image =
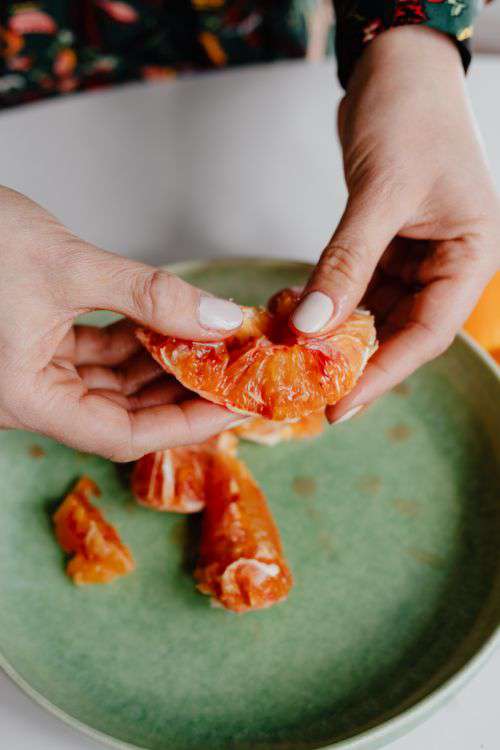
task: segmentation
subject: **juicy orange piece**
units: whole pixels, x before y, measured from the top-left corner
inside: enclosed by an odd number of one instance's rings
[[[135,564],[130,551],[122,542],[114,527],[107,522],[97,508],[91,504],[89,497],[101,495],[98,486],[88,477],[82,477],[60,505],[53,518],[57,540],[64,551],[73,555],[67,566],[67,572],[76,584],[107,583],[134,570]]]
[[[298,337],[288,328],[288,318],[298,299],[298,291],[284,290],[270,300],[269,309],[244,307],[244,323],[236,334],[222,341],[210,342],[194,342],[161,335],[149,330],[139,329],[137,336],[156,360],[186,387],[213,402],[221,404],[234,411],[263,416],[274,421],[295,420],[335,403],[352,389],[376,347],[376,334],[372,317],[367,311],[358,310],[332,332],[313,338]]]
[[[205,477],[210,457],[216,449],[230,453],[235,452],[238,441],[237,437],[228,431],[201,444],[164,450],[148,454],[136,462],[131,479],[131,489],[140,504],[156,510],[183,513],[194,513],[202,510],[205,504]]]
[[[481,297],[474,310],[464,326],[466,331],[500,363],[500,273],[497,273],[486,288]]]
[[[199,590],[226,608],[238,612],[266,608],[286,598],[293,582],[291,573],[284,558],[279,533],[267,505],[264,494],[243,463],[233,456],[219,452],[213,455],[207,475],[206,508],[204,513],[199,561],[195,573]]]
[[[235,434],[241,439],[269,446],[274,446],[281,442],[293,441],[313,438],[318,436],[324,431],[325,419],[323,410],[306,416],[294,422],[277,422],[258,417],[253,418],[234,429]]]

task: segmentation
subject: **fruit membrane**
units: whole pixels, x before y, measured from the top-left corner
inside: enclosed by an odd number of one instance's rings
[[[293,421],[320,410],[340,400],[353,388],[363,371],[369,358],[377,348],[376,335],[373,318],[368,311],[358,309],[348,319],[332,330],[313,337],[298,336],[288,325],[289,318],[299,299],[299,292],[287,288],[272,297],[267,309],[258,307],[243,307],[244,321],[238,332],[223,340],[208,342],[189,341],[167,336],[142,328],[137,331],[139,339],[157,361],[183,385],[208,400],[223,405],[233,411],[260,416],[276,421]]]

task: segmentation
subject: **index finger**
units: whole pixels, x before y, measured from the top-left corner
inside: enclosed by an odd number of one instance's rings
[[[448,348],[457,332],[470,313],[481,292],[485,281],[480,274],[471,271],[470,275],[439,279],[414,296],[413,300],[406,300],[410,309],[408,317],[404,325],[388,336],[370,360],[362,377],[351,393],[334,406],[328,407],[326,414],[329,421],[333,423],[346,420],[399,383],[426,362],[438,356]],[[389,324],[398,312],[398,307],[389,319]]]
[[[290,319],[292,329],[302,335],[316,335],[340,324],[352,313],[365,293],[380,258],[403,224],[403,202],[389,202],[384,194],[369,187],[350,197],[340,223],[320,259],[308,282],[301,299]]]

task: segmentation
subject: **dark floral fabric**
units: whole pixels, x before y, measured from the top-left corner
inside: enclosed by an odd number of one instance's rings
[[[162,79],[193,70],[300,57],[304,56],[307,24],[305,13],[312,0],[157,0],[38,0],[27,2],[0,0],[0,106],[36,99],[47,95],[103,86],[132,79]]]
[[[335,0],[337,20],[335,42],[340,82],[345,86],[351,73],[355,61],[362,51],[363,47],[383,31],[402,25],[426,25],[451,35],[456,41],[466,70],[470,62],[470,40],[473,34],[473,24],[481,4],[479,0]]]
[[[0,0],[0,107],[83,89],[100,87],[132,79],[163,79],[189,71],[307,56],[313,59],[328,51],[331,20],[331,0],[101,0]],[[337,26],[336,39],[340,76],[344,85],[361,48],[382,30],[404,23],[425,23],[454,35],[463,46],[472,33],[475,0],[429,0],[423,3],[404,0],[336,0]]]

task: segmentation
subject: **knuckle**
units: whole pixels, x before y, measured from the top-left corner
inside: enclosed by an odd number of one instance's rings
[[[483,237],[476,235],[472,236],[468,236],[462,240],[455,243],[453,255],[455,263],[462,264],[469,266],[481,261],[484,255],[485,243]]]
[[[360,286],[363,280],[364,254],[360,248],[353,244],[352,245],[334,244],[325,251],[322,264],[322,271],[327,280],[338,282],[339,280],[348,285],[354,287]]]
[[[127,412],[127,427],[122,430],[120,442],[115,441],[107,457],[117,463],[129,463],[139,459],[146,452],[139,447],[141,441],[137,437],[136,420],[133,412]]]
[[[475,277],[480,278],[494,273],[496,264],[500,263],[499,247],[495,247],[495,239],[490,235],[485,235],[481,232],[467,235],[437,245],[432,255],[422,267],[428,267],[431,273],[435,275],[437,273],[454,277],[469,278]]]
[[[98,445],[92,450],[103,457],[116,463],[127,463],[135,460],[133,441],[133,416],[128,412],[120,412],[118,420],[114,421],[108,419],[108,425],[112,428],[101,436]]]
[[[137,277],[132,287],[132,297],[133,307],[143,319],[153,321],[160,321],[170,314],[176,307],[177,303],[178,291],[175,277],[167,272],[159,269],[155,269]]]
[[[488,224],[481,233],[467,237],[463,244],[459,258],[468,268],[473,268],[480,273],[483,271],[493,273],[500,268],[500,227],[497,228]]]
[[[438,330],[421,321],[414,321],[410,323],[409,329],[417,334],[420,341],[418,347],[421,353],[420,357],[421,361],[420,364],[430,361],[440,356],[450,347],[454,340],[455,336],[455,331]]]
[[[131,291],[133,309],[137,311],[141,318],[153,321],[157,319],[158,315],[159,297],[161,293],[160,287],[163,286],[162,278],[162,272],[156,269],[137,276],[134,280]]]
[[[182,418],[183,436],[184,440],[182,441],[188,444],[195,444],[200,442],[199,437],[196,436],[193,424],[186,411],[182,408],[181,404],[179,408],[179,413]]]
[[[114,442],[113,444],[108,446],[108,449],[103,451],[104,457],[116,463],[126,463],[134,461],[139,457],[138,452],[134,450],[132,439],[127,436],[126,439],[118,443]]]

